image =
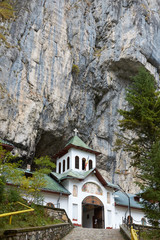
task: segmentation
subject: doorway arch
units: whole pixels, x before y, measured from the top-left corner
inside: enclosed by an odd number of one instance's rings
[[[98,198],[94,196],[87,196],[82,202],[82,227],[87,228],[104,228],[104,206],[101,200]]]

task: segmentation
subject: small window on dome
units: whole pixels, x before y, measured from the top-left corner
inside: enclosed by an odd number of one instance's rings
[[[70,158],[68,156],[67,161],[67,171],[70,167]]]
[[[65,172],[65,160],[63,160],[63,172]]]
[[[75,158],[75,168],[78,169],[79,169],[79,157],[77,155]]]
[[[89,170],[93,168],[92,160],[89,160]]]
[[[85,170],[86,159],[84,157],[82,160],[82,170]]]
[[[59,162],[59,175],[61,172],[61,162]]]

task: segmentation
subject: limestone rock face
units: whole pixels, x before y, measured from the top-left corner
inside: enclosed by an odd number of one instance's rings
[[[134,169],[129,168],[129,159],[122,151],[117,154],[113,150],[115,135],[118,130],[118,117],[117,109],[125,106],[125,88],[131,81],[129,77],[137,72],[139,66],[144,65],[155,77],[159,82],[160,58],[160,0],[33,0],[19,0],[16,7],[16,20],[10,23],[1,23],[8,28],[10,34],[6,37],[11,47],[6,46],[5,42],[1,41],[0,52],[0,136],[14,144],[22,155],[31,158],[35,155],[52,154],[58,151],[72,135],[74,127],[78,128],[80,137],[93,148],[102,153],[97,162],[98,167],[106,178],[114,183],[119,182],[123,188],[132,192],[137,190],[130,184],[133,180]],[[80,73],[72,70],[73,63]]]

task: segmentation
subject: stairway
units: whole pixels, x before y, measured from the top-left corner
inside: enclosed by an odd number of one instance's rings
[[[68,235],[63,238],[63,240],[124,240],[124,239],[119,230],[120,229],[98,229],[88,228],[84,228],[76,227],[78,228],[74,228]]]

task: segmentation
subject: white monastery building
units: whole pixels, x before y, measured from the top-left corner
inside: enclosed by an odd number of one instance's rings
[[[121,192],[119,186],[107,182],[96,168],[96,156],[101,154],[87,146],[77,135],[77,130],[75,130],[75,135],[61,151],[54,156],[56,159],[56,172],[52,172],[49,176],[45,174],[46,185],[44,189],[42,189],[44,200],[43,204],[54,207],[63,208],[74,225],[89,228],[119,228],[120,224],[122,224],[122,220],[129,217],[129,203],[127,195]],[[140,224],[147,224],[144,215],[142,207],[139,203],[139,196],[128,194],[130,201],[130,209],[133,223]],[[9,144],[1,141],[3,145],[9,147]],[[27,174],[33,174],[29,171],[26,171]]]
[[[120,190],[118,186],[111,183],[107,182],[96,168],[96,156],[100,154],[100,153],[90,148],[77,136],[77,132],[75,130],[75,135],[61,151],[54,156],[56,159],[56,172],[52,172],[50,176],[46,176],[47,182],[48,183],[46,188],[42,190],[44,194],[44,200],[45,204],[65,209],[69,217],[74,225],[89,228],[118,228],[124,218],[129,216],[128,205],[128,199],[126,195],[118,190]],[[147,224],[142,210],[142,206],[138,203],[139,199],[136,195],[129,194],[131,210],[132,221],[137,224]]]

